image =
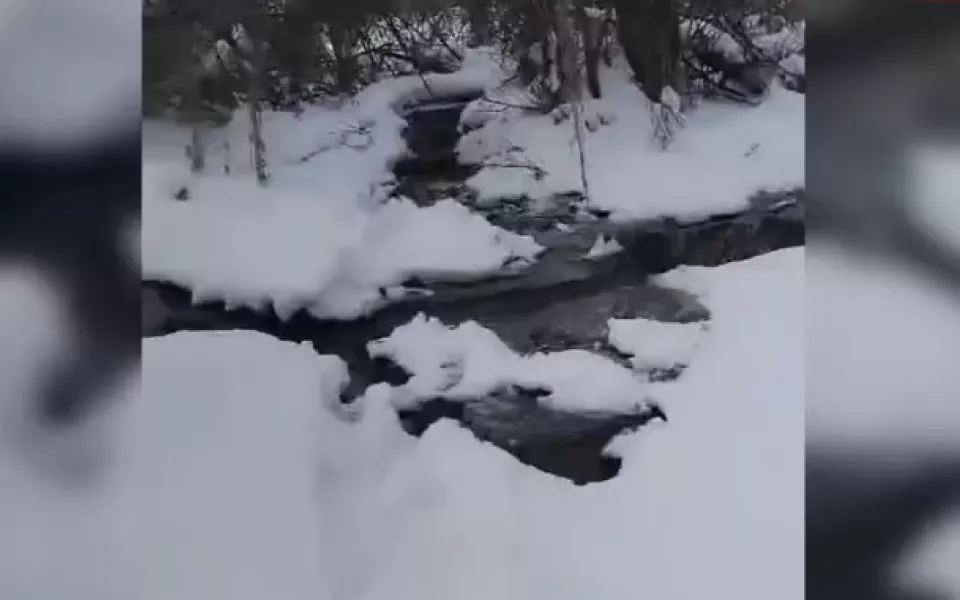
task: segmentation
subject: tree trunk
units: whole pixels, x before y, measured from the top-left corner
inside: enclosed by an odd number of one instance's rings
[[[577,41],[574,35],[570,17],[573,12],[570,0],[560,0],[555,10],[556,54],[556,65],[559,82],[558,96],[561,102],[568,103],[580,102],[582,94],[582,87],[578,57],[579,51]]]
[[[202,172],[205,168],[205,150],[203,141],[202,130],[203,125],[200,123],[193,123],[191,126],[191,142],[188,151],[188,155],[191,165],[191,172],[196,173]]]
[[[579,0],[576,9],[577,20],[584,46],[585,75],[587,87],[592,97],[597,99],[601,98],[601,88],[599,76],[599,68],[601,60],[602,27],[603,23],[602,17],[589,13],[585,4],[584,0]]]
[[[204,106],[204,85],[209,83],[209,78],[214,75],[205,71],[205,59],[208,49],[203,29],[197,21],[192,24],[191,54],[193,61],[185,73],[181,112],[186,121],[190,123],[191,131],[191,137],[190,144],[187,148],[187,156],[190,161],[190,168],[193,173],[201,173],[205,168],[205,151],[203,131],[205,115]]]
[[[490,23],[489,4],[488,0],[466,0],[465,7],[467,11],[471,30],[471,37],[470,42],[473,47],[490,45],[492,40],[490,28]]]
[[[665,86],[679,87],[679,61],[680,51],[679,20],[674,0],[616,0],[619,40],[627,60],[647,97],[653,102],[660,102],[662,90]]]
[[[327,29],[334,55],[338,91],[349,96],[354,90],[359,72],[354,50],[352,46],[353,38],[346,25],[340,22],[330,22]]]
[[[264,74],[264,63],[265,59],[263,44],[259,39],[252,39],[251,66],[249,76],[248,99],[248,111],[251,127],[251,140],[255,172],[259,184],[264,185],[269,181],[269,173],[266,160],[266,150],[262,128],[262,103],[264,96],[263,86]]]

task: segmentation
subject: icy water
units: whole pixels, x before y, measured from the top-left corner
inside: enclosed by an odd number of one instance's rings
[[[226,309],[220,304],[191,306],[189,292],[160,282],[143,282],[144,336],[160,335],[178,330],[253,329],[287,340],[311,342],[319,354],[336,354],[347,362],[352,377],[343,399],[348,403],[374,382],[402,383],[409,377],[397,365],[367,356],[366,345],[423,312],[450,325],[473,320],[492,330],[519,353],[577,348],[600,353],[626,365],[628,358],[605,345],[607,319],[640,317],[667,322],[709,321],[711,312],[689,293],[652,284],[649,277],[684,264],[711,266],[805,243],[803,191],[754,198],[750,210],[686,224],[665,220],[613,225],[604,216],[587,212],[574,195],[539,203],[512,201],[485,208],[475,206],[463,183],[475,170],[455,162],[458,117],[468,99],[454,98],[431,103],[409,113],[406,140],[415,156],[396,165],[397,192],[425,206],[442,198],[456,198],[501,227],[534,236],[547,250],[535,265],[517,274],[475,282],[412,281],[407,284],[431,289],[431,296],[408,298],[381,310],[369,317],[347,322],[318,320],[302,313],[285,322],[273,315]],[[398,414],[406,430],[417,436],[439,418],[455,419],[480,438],[498,445],[524,463],[581,484],[609,480],[619,472],[619,458],[603,455],[602,450],[616,434],[642,426],[657,415],[645,409],[635,413],[581,414],[548,409],[536,400],[543,391],[512,388],[464,403],[437,398],[426,399],[421,409]],[[616,238],[625,250],[599,260],[582,259],[601,233]],[[648,374],[651,378],[682,377],[682,366],[672,370]]]

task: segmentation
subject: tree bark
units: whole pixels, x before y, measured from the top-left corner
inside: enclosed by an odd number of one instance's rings
[[[262,113],[261,109],[263,97],[263,51],[258,42],[254,42],[256,46],[254,52],[253,70],[248,100],[251,125],[251,138],[253,149],[255,173],[259,184],[264,185],[269,181],[269,174],[265,155],[266,151],[262,128]]]
[[[667,86],[678,87],[679,79],[679,60],[680,52],[679,19],[674,0],[616,0],[618,36],[626,58],[645,94],[653,102],[659,102],[663,88]]]
[[[471,30],[471,45],[475,46],[483,46],[490,45],[492,38],[490,28],[490,23],[489,4],[488,0],[466,0],[465,7],[467,11]]]
[[[582,93],[579,62],[578,58],[579,50],[577,41],[574,35],[570,17],[573,12],[571,0],[560,0],[554,11],[555,22],[554,27],[556,35],[556,64],[559,83],[558,95],[561,102],[571,103],[580,101]]]
[[[191,165],[191,172],[196,173],[202,172],[205,168],[205,151],[202,133],[203,124],[194,122],[191,126],[191,143],[189,147],[188,154]]]
[[[337,84],[338,91],[344,94],[351,94],[354,90],[357,83],[358,73],[358,66],[354,51],[352,47],[353,37],[350,33],[347,25],[341,22],[332,22],[328,24],[327,32],[330,40],[334,55]]]
[[[601,35],[603,22],[601,18],[588,14],[584,0],[579,0],[576,9],[577,20],[584,46],[585,74],[587,87],[592,97],[597,99],[601,98],[601,88],[599,76],[599,68],[601,60],[601,47],[602,39]]]
[[[206,165],[205,154],[205,145],[203,133],[204,122],[204,85],[214,75],[205,71],[205,56],[209,51],[202,26],[195,21],[192,25],[192,45],[191,50],[193,61],[187,71],[184,88],[182,112],[191,126],[191,139],[187,152],[192,173],[199,173],[204,171]]]
[[[247,30],[249,38],[249,56],[246,57],[248,66],[248,93],[247,98],[248,112],[251,128],[251,135],[250,139],[253,151],[253,157],[254,167],[258,183],[265,185],[269,179],[269,173],[266,158],[266,149],[263,137],[262,118],[262,105],[264,98],[265,63],[266,59],[263,38],[252,34]]]

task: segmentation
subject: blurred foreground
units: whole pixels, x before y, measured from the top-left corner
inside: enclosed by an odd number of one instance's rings
[[[813,82],[809,99],[807,149],[812,231],[807,274],[807,596],[821,600],[860,598],[960,598],[960,515],[960,402],[954,372],[960,341],[954,333],[960,326],[960,128],[960,90],[956,77],[960,43],[952,30],[960,13],[947,3],[831,2],[809,2]]]

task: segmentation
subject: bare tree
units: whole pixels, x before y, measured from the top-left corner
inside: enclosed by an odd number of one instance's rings
[[[578,0],[576,8],[577,21],[583,46],[584,60],[584,71],[587,87],[593,98],[600,98],[602,93],[599,76],[603,39],[603,30],[606,20],[605,11],[587,4],[586,0]]]
[[[488,45],[492,42],[492,38],[490,18],[490,10],[491,8],[489,0],[465,0],[465,8],[467,12],[470,24],[471,34],[471,44],[475,46]]]
[[[572,18],[575,14],[573,0],[560,0],[555,9],[556,63],[558,67],[560,87],[559,96],[564,103],[568,103],[571,109],[575,143],[577,147],[582,188],[585,196],[589,197],[589,187],[586,168],[586,159],[583,120],[583,108],[582,104],[583,82],[580,57],[582,53],[577,37],[574,33]]]
[[[645,94],[652,102],[659,103],[664,87],[677,89],[679,81],[680,44],[679,21],[674,0],[616,0],[617,19],[620,44],[626,58]]]
[[[262,104],[264,100],[265,58],[267,48],[264,40],[264,36],[259,29],[252,34],[247,27],[237,23],[233,30],[232,36],[240,55],[240,59],[247,78],[247,101],[248,113],[251,129],[250,139],[253,155],[253,161],[258,183],[265,185],[269,179],[269,173],[266,158],[266,146],[263,138],[262,117]]]

